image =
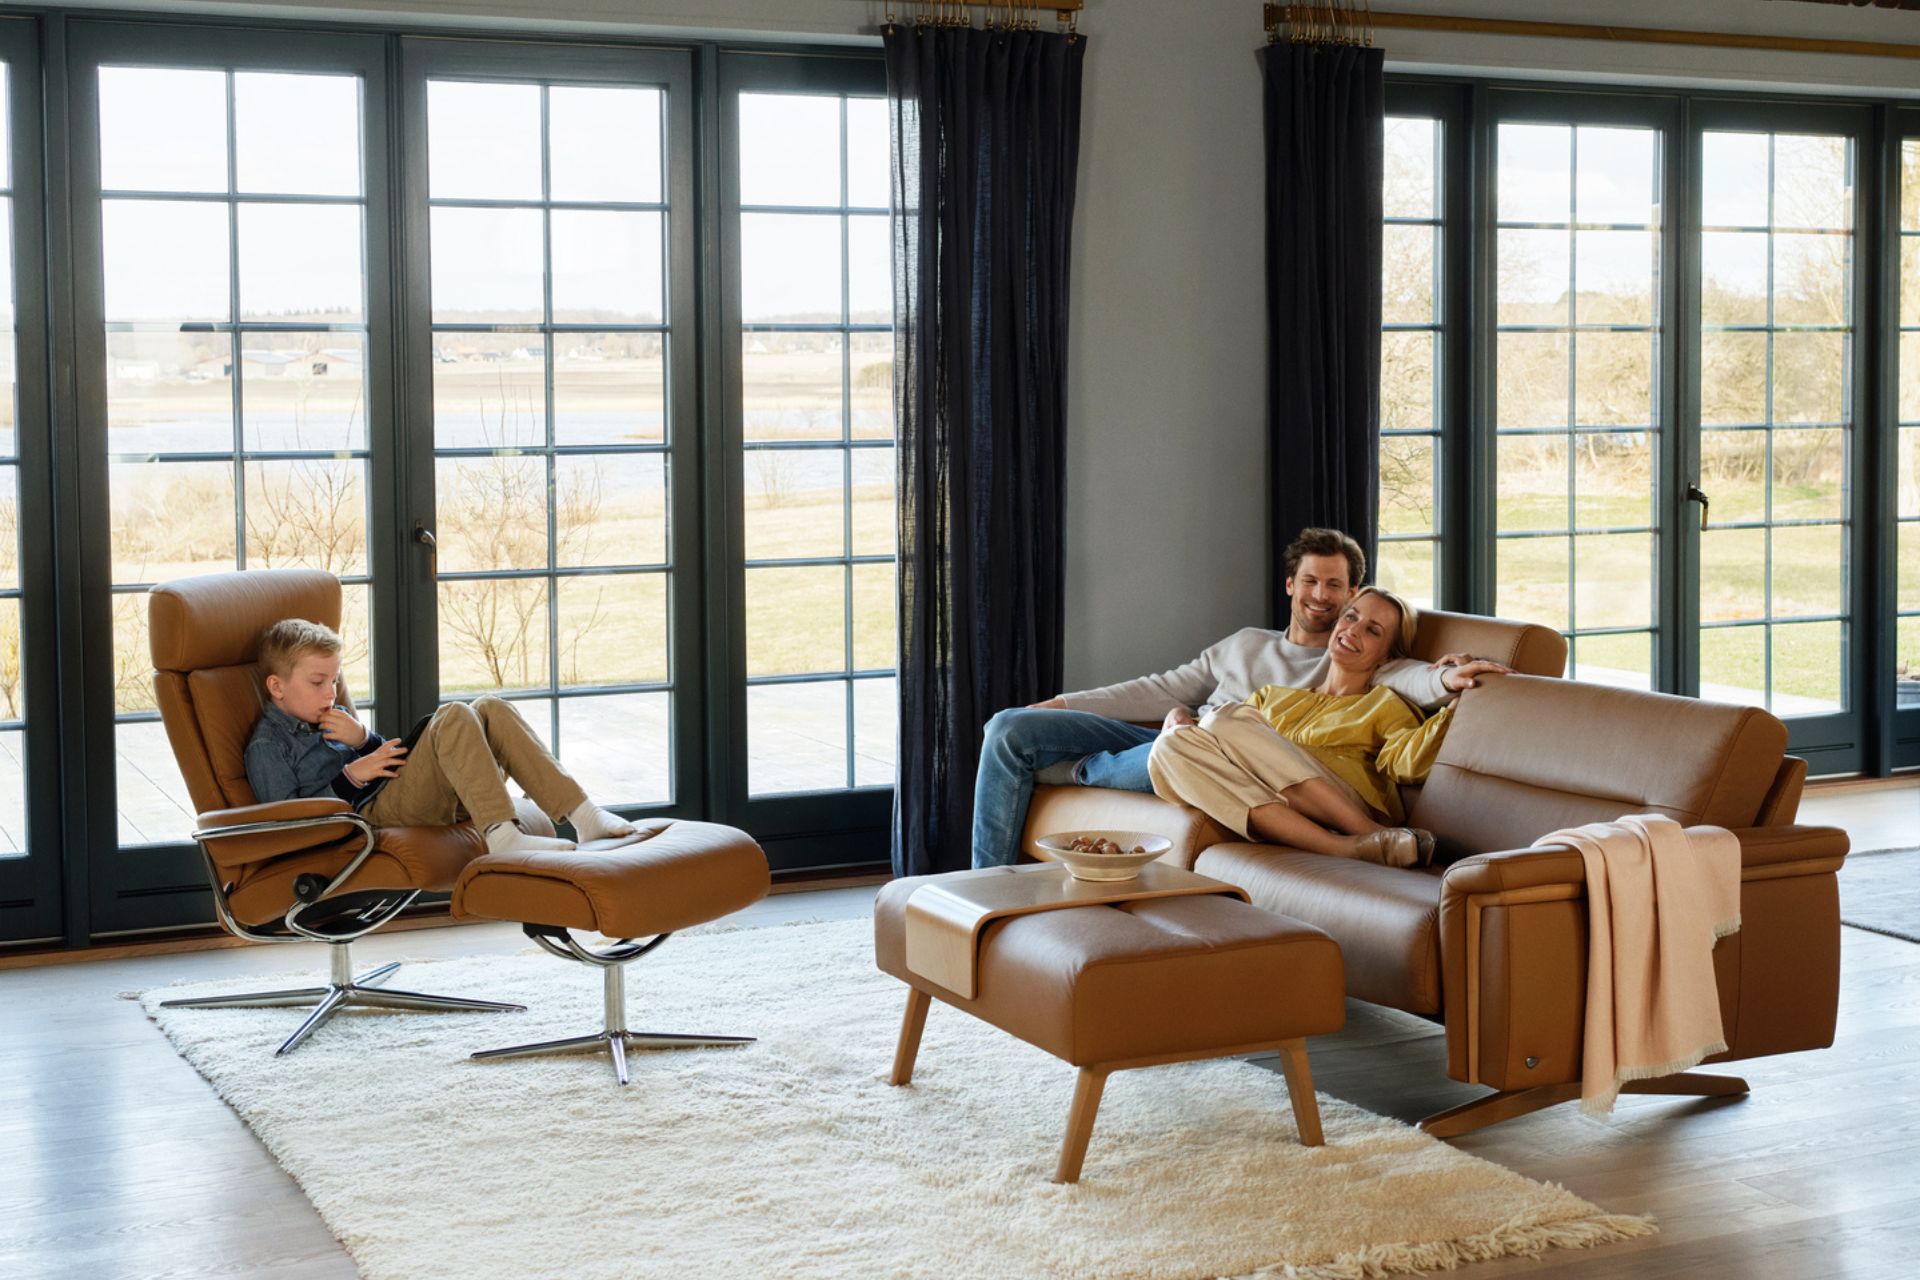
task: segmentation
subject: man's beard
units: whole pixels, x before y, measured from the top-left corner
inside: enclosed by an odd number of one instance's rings
[[[1317,621],[1303,610],[1295,609],[1292,616],[1304,635],[1329,635],[1334,628],[1338,616],[1337,612],[1329,614],[1323,621]]]

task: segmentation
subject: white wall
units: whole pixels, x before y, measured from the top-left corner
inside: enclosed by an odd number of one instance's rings
[[[1237,626],[1266,619],[1267,550],[1261,118],[1257,49],[1263,41],[1257,0],[1090,0],[1069,377],[1068,686],[1083,687],[1178,663]],[[823,42],[873,42],[883,0],[292,0],[276,4],[118,0],[109,7],[338,17],[557,31],[736,32]],[[1391,69],[1434,71],[1468,69],[1521,77],[1789,86],[1920,96],[1920,62],[1382,31]],[[1378,9],[1920,43],[1920,13],[1750,0],[1384,0]]]

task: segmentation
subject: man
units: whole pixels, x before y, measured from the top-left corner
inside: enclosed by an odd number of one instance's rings
[[[1291,616],[1285,632],[1247,627],[1207,649],[1194,660],[1173,670],[997,713],[987,724],[976,783],[972,841],[975,868],[1015,863],[1036,776],[1042,781],[1152,792],[1146,761],[1162,720],[1176,710],[1183,719],[1247,697],[1264,686],[1314,687],[1326,676],[1328,641],[1337,618],[1365,578],[1365,554],[1354,540],[1338,530],[1304,529],[1283,552]],[[1406,658],[1383,666],[1376,679],[1425,709],[1438,706],[1460,690],[1474,687],[1480,674],[1508,670],[1499,664],[1453,653],[1430,665]]]

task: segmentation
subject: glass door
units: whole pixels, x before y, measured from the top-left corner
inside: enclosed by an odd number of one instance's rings
[[[381,41],[74,23],[69,43],[82,486],[97,514],[82,546],[87,631],[112,642],[83,656],[89,698],[88,777],[112,781],[89,808],[94,933],[210,920],[200,860],[189,841],[195,813],[155,710],[146,624],[149,585],[208,572],[296,566],[328,569],[345,582],[346,681],[366,713],[377,708],[377,644],[387,623],[369,601],[384,540],[369,520],[370,505],[386,480],[384,377],[372,367],[385,339],[386,262]]]
[[[1920,111],[1896,114],[1894,135],[1897,221],[1896,253],[1892,263],[1896,286],[1893,402],[1896,425],[1892,447],[1892,502],[1897,533],[1893,544],[1895,595],[1892,665],[1894,711],[1892,765],[1896,767],[1920,766]]]
[[[1673,286],[1664,248],[1671,210],[1666,194],[1673,112],[1670,102],[1570,101],[1558,94],[1496,95],[1492,285],[1494,320],[1495,611],[1558,628],[1569,637],[1569,677],[1631,687],[1656,689],[1672,678],[1663,652],[1673,630],[1664,589],[1673,552],[1662,535],[1672,417],[1670,320]]]
[[[406,41],[408,262],[409,432],[406,576],[416,710],[485,694],[509,699],[597,802],[626,811],[700,813],[701,670],[693,261],[691,66],[684,52]]]
[[[724,475],[730,542],[725,631],[740,638],[727,655],[728,697],[715,703],[724,742],[735,744],[716,771],[725,814],[760,837],[775,867],[861,864],[886,860],[897,732],[896,550],[890,141],[883,66],[878,60],[728,55],[721,75],[722,162],[726,392]]]
[[[30,20],[0,19],[0,942],[50,940],[62,934],[63,907],[59,791],[43,780],[60,777],[53,709],[53,569],[47,556],[22,556],[23,545],[49,545],[51,496],[45,355],[43,239],[40,182],[40,84],[34,23]]]
[[[1689,599],[1698,612],[1697,689],[1702,697],[1764,706],[1790,725],[1792,747],[1818,774],[1861,768],[1866,671],[1854,656],[1864,650],[1854,614],[1865,584],[1854,533],[1865,486],[1856,474],[1865,377],[1855,300],[1865,289],[1856,232],[1863,193],[1860,160],[1862,113],[1834,108],[1778,110],[1708,102],[1695,109],[1693,211],[1698,277],[1692,328],[1699,347],[1691,407],[1698,430],[1689,460],[1689,525],[1697,531],[1696,579]]]

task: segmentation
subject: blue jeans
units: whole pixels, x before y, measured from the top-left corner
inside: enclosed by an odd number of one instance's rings
[[[1151,790],[1145,782],[1145,756],[1158,731],[1084,712],[1054,709],[1011,708],[998,713],[987,723],[976,783],[972,837],[974,868],[1016,863],[1032,793],[1034,772],[1048,765],[1097,753],[1116,752],[1139,756],[1136,773],[1143,784],[1132,789]],[[1102,778],[1119,771],[1103,767]],[[1092,785],[1116,785],[1103,780]]]

